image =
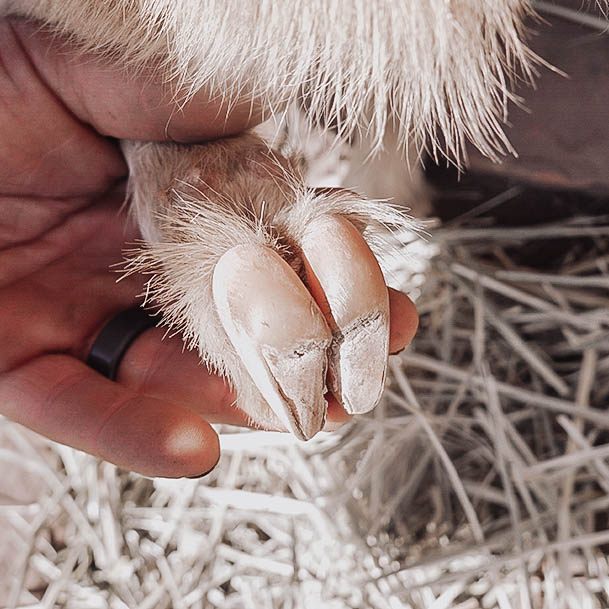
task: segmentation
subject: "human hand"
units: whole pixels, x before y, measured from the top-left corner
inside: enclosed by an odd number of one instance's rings
[[[222,379],[208,372],[193,352],[184,352],[180,338],[162,338],[164,332],[156,328],[141,335],[126,352],[115,383],[96,373],[83,363],[98,332],[112,316],[136,304],[143,287],[143,277],[133,275],[118,284],[110,266],[122,260],[121,252],[139,237],[122,208],[127,170],[116,139],[200,141],[242,131],[258,121],[247,103],[227,110],[203,91],[179,109],[170,92],[152,74],[135,76],[98,58],[85,57],[27,23],[0,19],[0,413],[44,435],[146,475],[175,477],[200,475],[212,469],[219,457],[219,440],[209,422],[248,424]],[[400,351],[411,339],[418,324],[415,309],[405,295],[391,290],[391,352]],[[329,422],[336,425],[348,417],[334,401],[329,406]]]

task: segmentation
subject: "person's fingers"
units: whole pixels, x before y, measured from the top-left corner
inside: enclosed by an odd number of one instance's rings
[[[121,139],[172,140],[188,142],[206,140],[238,133],[261,121],[261,109],[250,102],[230,103],[220,95],[202,89],[184,103],[179,103],[184,94],[165,82],[163,69],[151,65],[139,75],[118,65],[115,60],[83,54],[74,43],[62,43],[58,35],[45,33],[38,25],[15,21],[13,26],[27,51],[30,59],[49,87],[80,120],[93,126],[99,133]]]
[[[49,438],[95,455],[128,469],[150,476],[177,477],[191,477],[203,475],[213,469],[219,458],[219,440],[211,426],[190,410],[171,401],[149,397],[106,379],[74,358],[61,355],[50,355],[37,358],[11,372],[0,374],[0,411],[10,418]]]
[[[389,287],[390,313],[390,332],[389,351],[392,355],[398,353],[408,346],[414,337],[418,328],[419,320],[415,305],[406,294]]]
[[[201,362],[196,352],[185,350],[183,341],[178,338],[163,338],[166,331],[156,328],[143,333],[132,343],[122,360],[118,372],[117,381],[131,390],[162,400],[170,400],[185,406],[204,417],[208,422],[244,425],[248,424],[248,418],[235,404],[235,397],[228,385],[221,377],[210,372]]]

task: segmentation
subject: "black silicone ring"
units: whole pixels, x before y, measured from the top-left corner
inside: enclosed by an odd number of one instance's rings
[[[86,361],[87,365],[111,380],[115,380],[120,363],[127,349],[136,338],[146,330],[156,325],[155,320],[140,307],[136,307],[122,312],[113,317],[101,330],[93,345]]]

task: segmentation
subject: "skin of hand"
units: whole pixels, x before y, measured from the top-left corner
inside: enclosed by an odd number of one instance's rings
[[[203,91],[179,108],[169,89],[153,73],[136,75],[99,57],[83,56],[64,41],[22,21],[0,20],[0,413],[52,439],[149,476],[177,477],[202,475],[215,467],[220,455],[219,440],[210,423],[248,424],[223,380],[201,366],[195,353],[184,351],[180,338],[163,338],[164,331],[156,328],[141,335],[131,346],[121,364],[117,381],[109,381],[83,363],[98,332],[113,315],[140,302],[144,279],[136,276],[119,282],[110,267],[123,259],[122,252],[139,238],[125,211],[124,199],[127,169],[117,141],[122,138],[195,142],[237,133],[260,121],[250,104],[225,108]],[[411,341],[419,321],[414,307],[405,295],[390,289],[392,353],[401,350]],[[329,403],[329,425],[337,425],[349,419],[337,403]]]

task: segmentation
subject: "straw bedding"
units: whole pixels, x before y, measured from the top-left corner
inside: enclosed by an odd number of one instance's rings
[[[439,609],[609,607],[609,465],[609,216],[582,215],[533,224],[491,224],[492,210],[523,194],[521,187],[509,187],[458,218],[431,226],[426,240],[406,233],[390,264],[390,277],[416,297],[422,324],[413,346],[391,360],[391,374],[383,403],[376,411],[333,434],[322,434],[306,445],[286,435],[222,428],[223,457],[217,470],[201,481],[146,480],[78,452],[45,441],[4,419],[0,426],[0,606],[90,609],[308,608]]]

